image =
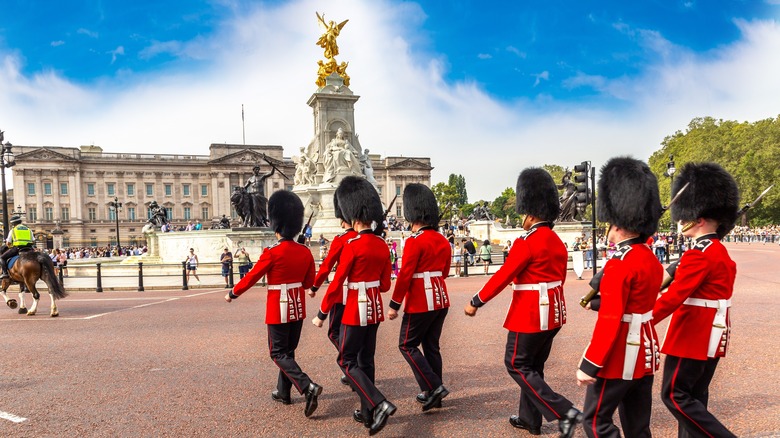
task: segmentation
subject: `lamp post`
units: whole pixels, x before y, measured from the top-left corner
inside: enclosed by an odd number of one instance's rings
[[[115,210],[116,230],[116,242],[118,254],[119,256],[121,251],[120,247],[119,232],[119,212],[122,207],[122,203],[118,202],[118,198],[115,196],[114,200],[109,202],[109,206]]]
[[[3,239],[8,232],[9,228],[9,219],[7,209],[7,199],[5,175],[5,169],[16,165],[14,156],[12,152],[12,145],[9,141],[3,144],[4,136],[4,132],[0,130],[0,179],[2,179],[2,187],[3,231],[4,232]]]
[[[666,175],[670,177],[670,198],[673,198],[672,191],[673,181],[673,177],[676,170],[673,154],[669,154],[669,161],[667,165]],[[670,256],[671,248],[667,246],[666,255],[666,264],[670,263]],[[677,239],[675,239],[675,244],[677,244]]]

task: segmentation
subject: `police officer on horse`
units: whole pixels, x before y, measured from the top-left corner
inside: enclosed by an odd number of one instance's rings
[[[8,249],[0,255],[0,265],[2,268],[2,274],[0,279],[9,277],[7,263],[13,257],[19,255],[20,251],[31,250],[35,245],[33,234],[31,229],[22,223],[22,218],[18,215],[14,215],[10,220],[11,229],[6,238],[5,247]]]

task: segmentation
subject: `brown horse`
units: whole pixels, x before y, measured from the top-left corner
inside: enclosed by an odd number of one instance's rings
[[[16,301],[8,298],[6,291],[11,284],[20,284],[20,291],[19,295],[20,303],[19,314],[35,315],[40,296],[36,287],[36,283],[40,278],[46,283],[51,300],[51,317],[59,316],[55,301],[68,296],[56,277],[52,261],[47,255],[34,251],[23,251],[19,253],[19,258],[9,270],[9,278],[4,278],[0,287],[5,303],[12,309],[16,307]],[[29,311],[25,308],[24,299],[25,288],[33,294],[33,304]]]

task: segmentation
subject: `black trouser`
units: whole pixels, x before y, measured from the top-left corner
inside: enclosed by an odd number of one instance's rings
[[[613,422],[612,418],[615,410],[619,409],[619,415],[624,435],[633,438],[651,437],[650,422],[652,403],[652,388],[654,376],[649,375],[642,378],[631,380],[597,378],[595,383],[589,386],[586,392],[584,411],[583,427],[587,436],[603,438],[621,436],[618,428]]]
[[[442,360],[439,343],[444,321],[448,312],[448,308],[420,313],[404,313],[399,338],[399,348],[404,358],[409,364],[421,391],[432,391],[442,385]],[[423,352],[417,347],[422,344]]]
[[[544,380],[544,365],[549,356],[554,338],[560,328],[536,333],[521,333],[508,331],[505,356],[505,365],[510,375],[521,387],[519,407],[519,418],[533,428],[541,427],[543,415],[547,422],[563,418],[574,403],[552,390]]]
[[[20,250],[20,247],[14,246],[10,246],[12,247],[8,247],[7,251],[4,252],[0,257],[1,258],[5,266],[7,263],[9,259],[19,254]]]
[[[678,421],[678,437],[736,437],[707,410],[708,398],[708,388],[720,358],[713,358],[705,360],[698,360],[667,355],[665,360],[661,394],[663,402]]]
[[[386,398],[374,385],[375,375],[374,357],[376,346],[376,339],[379,323],[365,326],[355,326],[342,324],[340,336],[340,349],[338,359],[338,363],[347,378],[350,385],[360,398],[361,402],[361,412],[364,418],[371,418],[371,411]]]
[[[279,367],[280,370],[278,378],[277,389],[280,395],[284,397],[289,397],[291,386],[294,384],[299,393],[303,394],[311,382],[310,378],[301,369],[295,360],[295,349],[297,348],[301,333],[303,321],[297,321],[288,323],[267,325],[268,329],[268,339],[270,355],[275,364]]]
[[[333,305],[328,315],[329,323],[327,334],[328,338],[333,344],[339,351],[339,342],[341,327],[342,323],[341,323],[344,310],[344,304],[338,303]]]

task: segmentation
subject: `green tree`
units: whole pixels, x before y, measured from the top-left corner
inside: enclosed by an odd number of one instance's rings
[[[466,187],[466,183],[465,179],[462,175],[450,174],[448,180],[448,185],[452,186],[457,194],[458,195],[456,204],[455,205],[459,208],[468,203],[468,199]]]
[[[661,148],[652,154],[648,161],[651,168],[659,180],[659,188],[662,202],[666,204],[671,200],[670,184],[672,178],[668,176],[667,169],[672,157],[677,171],[672,177],[679,175],[679,170],[688,162],[712,161],[721,165],[734,177],[739,188],[742,204],[751,202],[767,187],[780,178],[780,169],[777,165],[780,160],[780,117],[762,120],[753,123],[719,120],[709,117],[692,119],[685,133],[679,131],[665,138],[661,144]],[[748,213],[749,224],[756,226],[780,223],[780,189],[772,189],[760,204]],[[662,227],[669,227],[672,223],[668,212],[661,219]]]
[[[452,215],[452,213],[458,211],[457,203],[459,199],[459,196],[454,187],[445,183],[441,182],[436,184],[431,188],[436,198],[440,213],[445,218],[449,219]]]
[[[491,213],[498,219],[506,220],[507,216],[509,217],[509,223],[505,225],[518,222],[519,216],[516,212],[515,206],[516,202],[516,194],[515,189],[511,187],[507,187],[493,202],[490,207]]]

